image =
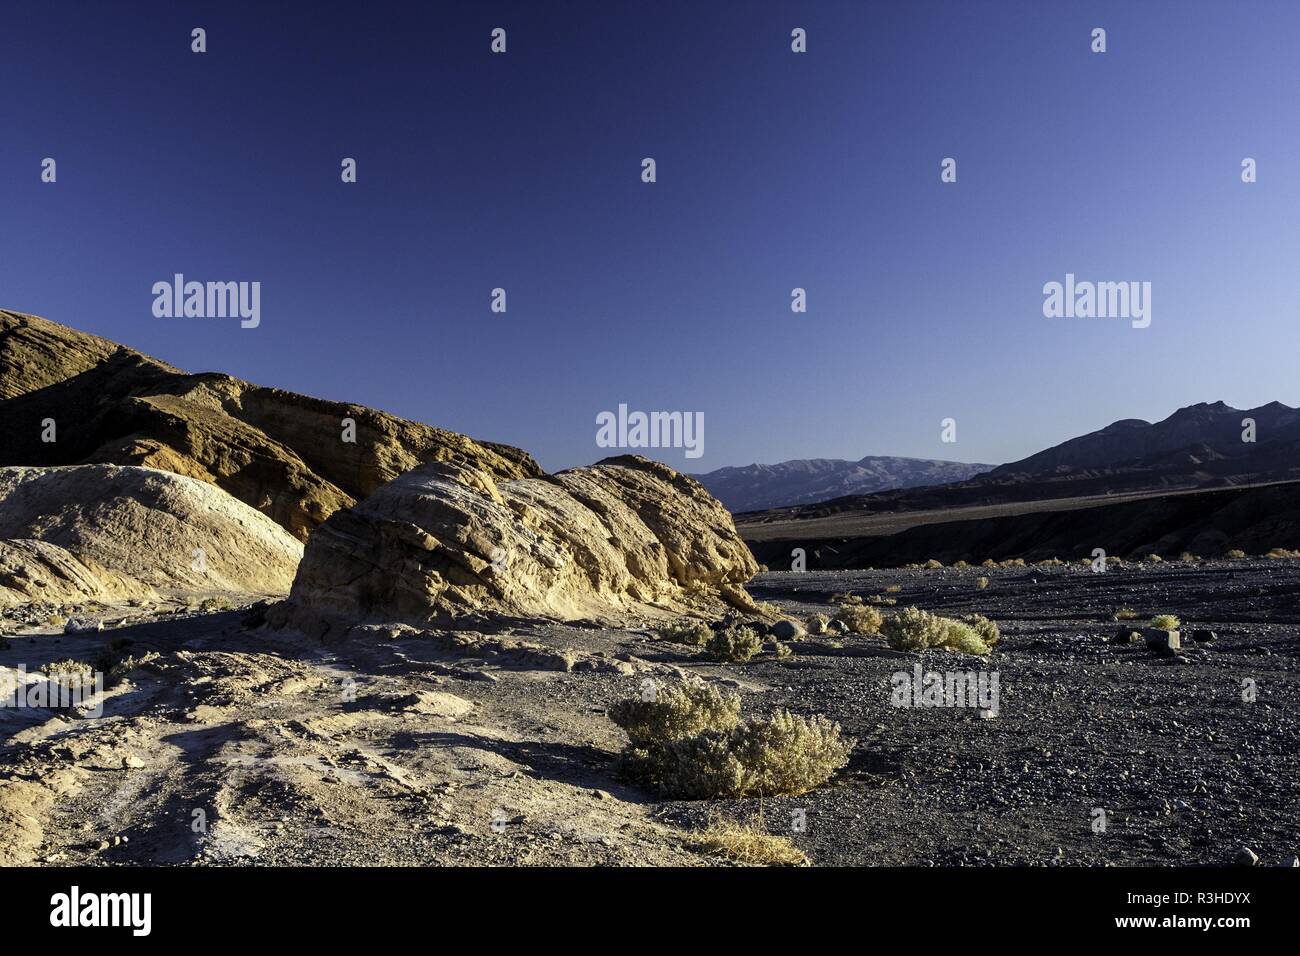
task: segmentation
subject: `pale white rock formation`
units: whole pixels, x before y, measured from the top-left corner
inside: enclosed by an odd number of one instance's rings
[[[62,602],[105,601],[218,593],[281,594],[288,592],[303,546],[279,524],[210,483],[150,468],[107,465],[83,465],[64,467],[0,467],[0,606],[40,601]]]

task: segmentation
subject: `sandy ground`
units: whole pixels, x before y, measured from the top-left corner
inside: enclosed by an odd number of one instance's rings
[[[891,652],[877,636],[796,641],[792,658],[716,666],[644,633],[543,625],[453,642],[438,634],[378,628],[363,639],[324,645],[264,627],[258,610],[150,613],[102,633],[67,636],[24,626],[0,655],[4,668],[93,655],[112,637],[159,655],[111,690],[102,717],[0,708],[0,862],[109,865],[459,864],[694,865],[718,862],[689,849],[689,834],[715,813],[762,819],[822,865],[1109,864],[1227,864],[1244,844],[1271,865],[1300,850],[1300,640],[1300,562],[1261,560],[1129,567],[1094,576],[1081,567],[764,574],[751,590],[801,616],[826,607],[832,592],[880,594],[938,611],[985,613],[1001,622],[1004,638],[988,661],[938,652],[920,656]],[[780,707],[831,716],[860,741],[848,767],[823,789],[793,799],[666,802],[620,781],[617,756],[626,739],[605,715],[612,702],[636,693],[641,681],[690,671],[741,690],[748,714]],[[927,669],[996,671],[1000,690],[999,715],[990,719],[969,708],[900,708],[891,705],[891,675],[919,662]],[[1113,610],[1178,613],[1190,627],[1214,629],[1218,638],[1169,659],[1138,645],[1111,644]]]

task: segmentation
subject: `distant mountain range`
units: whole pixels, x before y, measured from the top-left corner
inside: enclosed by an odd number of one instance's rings
[[[940,560],[1087,555],[1097,545],[1119,554],[1176,553],[1184,549],[1214,554],[1236,547],[1247,551],[1300,545],[1300,410],[1275,402],[1245,411],[1217,402],[1188,406],[1155,423],[1129,418],[967,479],[944,484],[849,495],[739,516],[737,526],[761,562],[786,561],[792,543],[808,547],[819,567],[857,567],[936,558]]]
[[[770,465],[762,464],[723,468],[707,473],[693,476],[732,513],[813,503],[843,496],[964,481],[991,469],[991,465],[888,456],[868,456],[856,461],[837,459],[797,459]]]
[[[792,507],[780,517],[807,518],[846,512],[907,511],[1144,492],[1218,488],[1279,481],[1300,480],[1300,410],[1275,402],[1245,411],[1217,402],[1188,406],[1155,423],[1134,419],[1123,420],[1011,463],[1001,465],[973,477],[938,486],[921,485],[871,493],[861,492]],[[1253,421],[1253,441],[1243,441],[1246,419]]]

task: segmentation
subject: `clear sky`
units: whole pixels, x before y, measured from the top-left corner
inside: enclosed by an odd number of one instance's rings
[[[1122,418],[1158,419],[1194,401],[1299,404],[1300,3],[1280,2],[742,2],[314,3],[44,2],[0,6],[0,303],[120,341],[192,371],[218,370],[269,385],[366,405],[530,450],[549,470],[598,460],[595,415],[618,407],[705,413],[704,457],[657,456],[691,472],[755,461],[892,454],[1002,463]],[[1152,282],[1152,326],[1134,330],[1126,320],[1044,318],[1042,286],[1069,273],[1091,280]],[[151,286],[180,272],[193,279],[262,282],[260,327],[219,319],[155,319]],[[507,29],[507,54],[489,52],[491,28]],[[358,159],[358,183],[340,182],[342,157]],[[807,288],[808,313],[791,313],[791,288]],[[208,53],[191,53],[191,28],[206,28]],[[957,159],[957,183],[940,183],[942,158]],[[957,443],[940,442],[940,420],[957,419]],[[790,51],[792,28],[807,29],[808,53]],[[508,312],[489,311],[492,288],[506,288]],[[1107,53],[1090,52],[1092,28],[1107,29]],[[57,183],[40,182],[42,158],[57,159]],[[641,159],[656,158],[658,182],[641,183]],[[1257,160],[1258,182],[1241,182],[1242,158]]]

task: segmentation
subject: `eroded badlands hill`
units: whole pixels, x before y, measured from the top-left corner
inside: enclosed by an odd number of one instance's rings
[[[222,374],[188,374],[139,352],[34,316],[0,310],[0,465],[62,465],[94,463],[147,466],[210,482],[265,514],[301,540],[331,513],[353,504],[396,476],[424,462],[459,461],[503,480],[540,476],[541,470],[528,454],[509,446],[476,441],[456,433],[405,420],[369,408],[262,387]],[[355,444],[343,441],[343,419],[355,421]],[[48,419],[55,423],[57,441],[43,441]]]

